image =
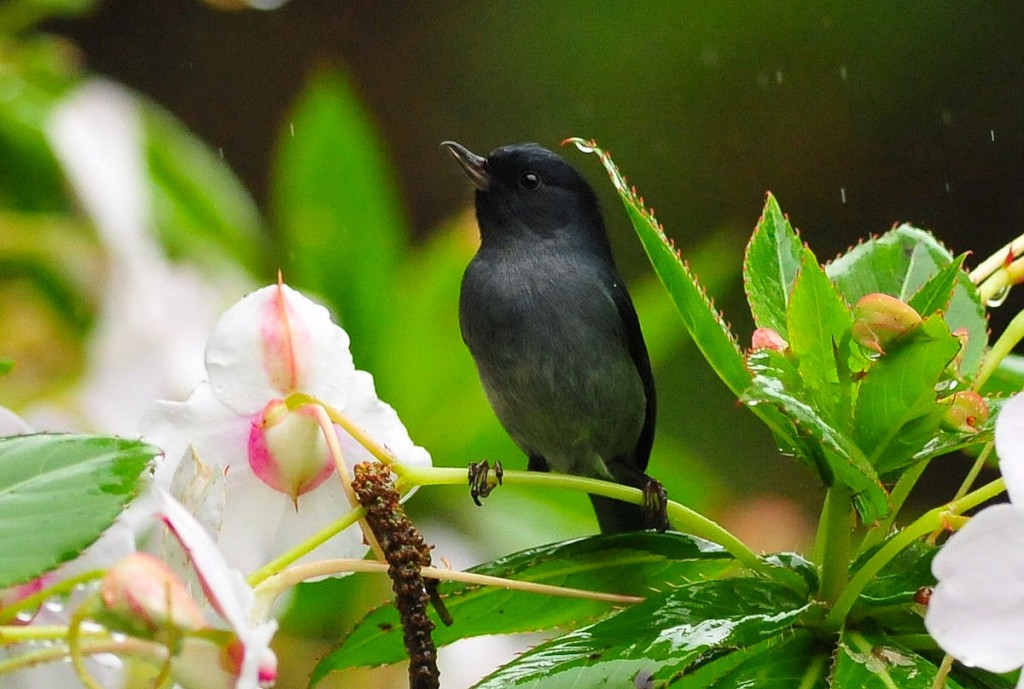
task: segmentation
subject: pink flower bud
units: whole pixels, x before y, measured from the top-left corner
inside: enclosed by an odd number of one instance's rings
[[[943,425],[952,430],[968,433],[977,433],[987,420],[989,416],[989,409],[984,399],[977,392],[964,390],[956,393],[941,401],[950,405],[943,419]]]
[[[129,633],[141,636],[151,636],[172,627],[183,630],[199,630],[208,626],[202,613],[181,582],[163,562],[146,553],[134,553],[122,559],[107,572],[101,581],[100,595],[106,614],[105,621],[110,625]]]
[[[874,293],[862,297],[854,307],[854,323],[852,329],[853,339],[863,346],[884,355],[884,348],[894,342],[921,323],[921,316],[911,306],[892,296],[880,293]]]
[[[762,349],[768,349],[780,352],[784,352],[789,347],[789,343],[776,331],[770,328],[757,328],[752,335],[752,340],[751,349],[755,351]]]
[[[333,473],[335,466],[316,416],[314,407],[308,406],[290,411],[282,400],[271,400],[252,424],[248,449],[250,466],[258,478],[275,490],[290,496],[294,502],[301,495],[315,489]]]

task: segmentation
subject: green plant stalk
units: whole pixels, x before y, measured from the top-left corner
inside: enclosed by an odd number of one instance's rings
[[[1004,331],[993,345],[985,358],[972,386],[975,391],[980,391],[989,378],[1003,360],[1024,337],[1024,311],[1021,311],[1013,318]]]
[[[57,596],[71,593],[76,587],[101,578],[104,574],[104,570],[92,570],[66,579],[52,586],[41,590],[0,609],[0,625],[15,619],[18,613],[27,610],[33,610],[42,604],[45,600]]]
[[[757,556],[748,546],[720,525],[689,508],[670,500],[667,509],[670,522],[679,530],[709,540],[721,546],[741,563],[753,571],[765,574],[770,573],[771,567]],[[504,471],[502,483],[580,491],[616,499],[639,505],[643,505],[643,493],[638,489],[607,481],[564,474],[521,471]],[[395,470],[406,485],[467,485],[467,474],[466,469],[396,466]]]
[[[966,495],[973,485],[992,452],[994,448],[994,443],[990,442],[985,445],[979,454],[960,487],[953,498],[954,501],[959,499]]]
[[[365,515],[365,509],[360,507],[351,510],[338,519],[249,575],[247,579],[250,586],[254,588],[271,576],[283,570],[331,538],[358,521]]]
[[[847,582],[848,565],[850,561],[851,537],[853,522],[853,508],[851,492],[846,485],[836,482],[828,491],[825,498],[815,543],[815,554],[820,570],[820,584],[818,594],[819,599],[830,603],[836,600]]]
[[[866,585],[895,557],[913,542],[919,538],[942,527],[946,515],[958,515],[996,496],[1005,491],[1005,481],[1000,478],[950,503],[933,509],[923,515],[894,536],[887,542],[853,574],[823,622],[821,628],[827,632],[837,631],[841,628],[851,609]]]
[[[889,533],[895,520],[907,498],[929,464],[931,460],[925,460],[909,467],[900,477],[890,494],[889,500],[890,510],[888,515],[874,526],[870,528],[857,549],[858,556],[882,542]]]

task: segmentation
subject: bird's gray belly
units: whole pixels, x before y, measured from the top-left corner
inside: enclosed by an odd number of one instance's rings
[[[579,294],[560,300],[561,291],[530,296],[520,293],[501,308],[502,299],[493,295],[486,308],[492,317],[472,319],[472,326],[463,321],[463,334],[477,363],[485,391],[496,414],[515,442],[529,455],[542,455],[555,471],[612,478],[603,466],[613,458],[628,456],[633,451],[643,425],[646,400],[641,379],[625,345],[615,305],[598,292],[581,300]]]

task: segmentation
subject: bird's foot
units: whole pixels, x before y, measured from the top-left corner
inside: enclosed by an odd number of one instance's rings
[[[644,500],[643,507],[645,520],[648,526],[655,529],[659,532],[664,532],[670,528],[667,512],[668,499],[666,490],[658,480],[647,476],[642,488]]]
[[[495,462],[494,466],[493,479],[490,464],[486,459],[480,462],[470,463],[468,467],[468,480],[471,496],[476,506],[482,506],[480,499],[488,497],[495,487],[501,485],[503,476],[503,468],[500,462]]]

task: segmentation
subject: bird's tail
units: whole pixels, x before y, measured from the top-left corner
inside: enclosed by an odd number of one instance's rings
[[[602,533],[609,534],[640,530],[648,528],[648,520],[644,511],[640,506],[601,496],[589,495]]]

